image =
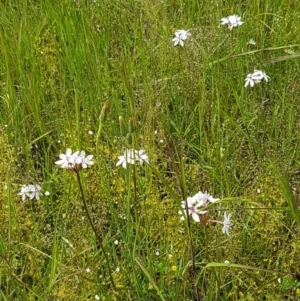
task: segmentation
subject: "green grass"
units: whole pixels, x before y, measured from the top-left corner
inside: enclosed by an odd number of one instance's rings
[[[0,2],[0,181],[3,188],[0,192],[0,300],[94,300],[97,294],[101,300],[196,300],[194,285],[198,287],[200,300],[300,300],[299,181],[300,121],[299,18],[300,2],[279,0],[251,1],[144,0],[50,1],[13,0]],[[190,224],[180,221],[181,201],[201,190],[222,199],[209,207],[211,219],[222,219],[224,211],[232,214],[233,224],[229,236],[223,235],[220,225],[198,225],[191,219]],[[94,155],[95,166],[80,172],[82,186],[93,225],[102,242],[108,261],[88,221],[75,174],[59,168],[55,163],[68,147]],[[126,170],[115,165],[127,147],[146,150],[150,165],[132,165]],[[51,193],[38,200],[22,201],[19,194],[22,184],[38,184]],[[252,88],[244,88],[244,78],[255,69],[265,70],[271,79],[268,83],[263,81]],[[220,24],[220,19],[233,14],[241,16],[244,24],[230,31]],[[189,29],[191,34],[183,47],[173,47],[172,39],[176,29]],[[100,125],[99,115],[105,102],[109,107],[105,121]],[[192,266],[190,238],[194,249],[194,270]],[[131,131],[132,143],[125,136]],[[252,37],[257,45],[247,44]],[[110,276],[108,266],[113,270]]]

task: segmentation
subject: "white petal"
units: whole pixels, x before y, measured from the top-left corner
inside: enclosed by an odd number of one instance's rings
[[[195,222],[200,222],[200,219],[198,214],[194,213],[192,213],[192,218],[193,218]]]
[[[119,156],[119,158],[118,156],[119,160],[116,165],[117,166],[121,165],[125,160],[124,156]]]

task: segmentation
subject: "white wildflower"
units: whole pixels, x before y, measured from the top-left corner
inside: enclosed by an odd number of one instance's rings
[[[191,34],[190,35],[189,31],[183,30],[177,30],[175,33],[175,38],[172,39],[173,43],[174,41],[174,46],[177,46],[178,44],[183,47],[184,46],[184,42]]]
[[[221,19],[221,25],[228,25],[229,30],[231,30],[235,27],[242,25],[245,22],[241,21],[241,17],[240,17],[236,15],[232,15]]]

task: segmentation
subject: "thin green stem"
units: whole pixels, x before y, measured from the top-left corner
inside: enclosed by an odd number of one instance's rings
[[[197,277],[196,263],[194,247],[192,238],[190,222],[188,205],[187,201],[186,188],[186,183],[184,169],[183,158],[182,160],[183,156],[182,146],[181,145],[180,152],[180,160],[181,180],[181,187],[183,199],[185,200],[185,207],[187,219],[187,223],[189,240],[190,251],[192,267],[193,280],[193,284],[196,297],[196,300],[198,301],[200,300],[200,296],[197,284],[196,285]]]
[[[114,289],[116,289],[112,275],[111,268],[109,262],[109,260],[107,254],[103,245],[102,239],[98,233],[92,221],[87,205],[85,198],[79,172],[76,172],[77,179],[83,202],[84,208],[87,215],[88,220],[93,231],[99,244],[105,258],[108,270],[111,283]]]
[[[96,153],[98,157],[99,154],[99,141],[103,125],[103,121],[102,123],[100,120],[99,125],[96,138]]]

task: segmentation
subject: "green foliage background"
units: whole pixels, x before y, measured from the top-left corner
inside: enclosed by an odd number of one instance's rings
[[[189,245],[186,224],[180,222],[178,213],[182,199],[201,190],[223,199],[211,209],[212,219],[222,219],[225,210],[233,214],[233,226],[228,237],[222,236],[219,225],[204,227],[193,223],[191,230],[195,246],[199,288],[202,300],[299,300],[299,295],[299,182],[299,71],[299,46],[300,2],[279,0],[251,1],[143,0],[53,1],[7,0],[0,3],[0,178],[3,188],[0,193],[0,296],[4,300],[94,300],[97,294],[101,300],[195,300],[191,277]],[[69,147],[95,155],[95,166],[82,172],[81,176],[93,221],[102,237],[111,263],[116,289],[112,289],[104,260],[85,216],[74,174],[58,169],[54,162]],[[128,118],[134,120],[134,148],[145,149],[150,159],[150,166],[134,166],[126,171],[115,165],[127,146]],[[38,183],[52,194],[37,201],[22,201],[18,194],[22,185]],[[244,88],[244,78],[255,69],[265,70],[272,80],[268,83],[263,82],[253,88]],[[220,25],[220,19],[231,14],[240,15],[245,24],[231,31]],[[172,41],[176,29],[190,29],[191,36],[182,47],[174,47]],[[109,104],[109,111],[96,149],[96,136],[99,126],[99,116],[104,103]],[[206,264],[229,260],[229,266],[219,267]],[[230,264],[237,264],[247,268],[236,268]],[[257,45],[247,44],[253,38]]]

